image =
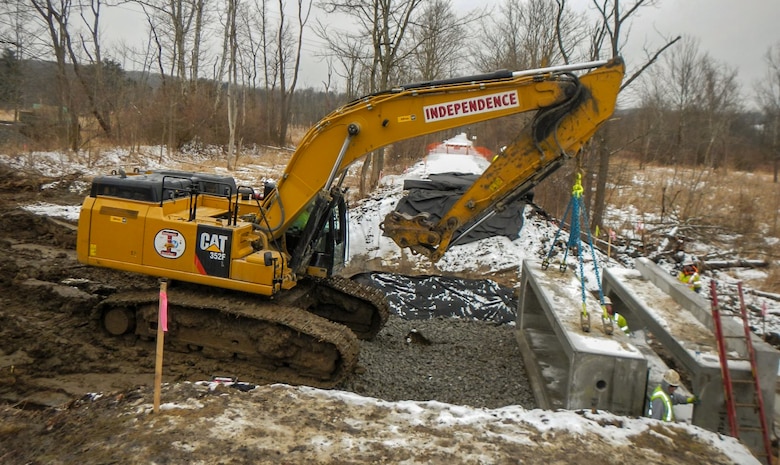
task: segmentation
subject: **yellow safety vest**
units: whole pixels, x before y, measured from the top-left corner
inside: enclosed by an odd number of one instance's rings
[[[674,414],[671,397],[664,391],[659,384],[653,392],[650,399],[650,415],[652,415],[652,405],[653,401],[660,398],[663,403],[665,411],[661,419],[664,421],[674,421]]]
[[[613,317],[613,321],[617,324],[618,328],[622,330],[624,333],[628,334],[630,333],[627,321],[626,320],[623,316],[618,313],[614,313]]]
[[[678,278],[680,282],[686,284],[691,290],[695,290],[701,287],[700,280],[699,272],[695,272],[691,274],[685,274],[681,272]]]

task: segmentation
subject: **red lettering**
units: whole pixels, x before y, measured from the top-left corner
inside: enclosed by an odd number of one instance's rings
[[[518,95],[514,92],[506,92],[496,94],[442,104],[425,108],[424,113],[427,120],[432,120],[457,117],[471,113],[476,113],[495,110],[513,106],[518,106]]]

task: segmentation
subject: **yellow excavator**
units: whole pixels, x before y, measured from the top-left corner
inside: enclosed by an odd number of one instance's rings
[[[94,178],[80,213],[77,243],[78,259],[85,264],[154,276],[175,281],[168,293],[169,316],[167,341],[215,356],[247,361],[274,381],[331,388],[350,373],[357,361],[360,339],[373,339],[388,318],[388,306],[381,292],[338,275],[347,257],[348,216],[343,182],[349,166],[369,153],[397,141],[519,113],[535,112],[531,122],[438,222],[423,214],[414,217],[391,212],[380,227],[399,245],[438,261],[457,237],[530,190],[581,148],[613,113],[624,72],[623,60],[619,59],[514,72],[506,71],[403,86],[359,98],[330,113],[309,130],[294,152],[281,178],[258,189],[236,183],[231,176],[168,170],[128,174],[123,172]],[[133,334],[153,338],[157,329],[158,290],[115,293],[99,303],[93,315],[111,335]]]

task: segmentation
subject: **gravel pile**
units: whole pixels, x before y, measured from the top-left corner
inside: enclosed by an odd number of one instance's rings
[[[413,400],[418,401],[437,401],[480,408],[495,408],[511,405],[518,405],[530,409],[536,406],[515,337],[515,326],[452,318],[440,318],[428,320],[405,320],[392,314],[385,327],[373,341],[362,341],[359,365],[355,374],[339,385],[338,389],[354,392],[361,395],[391,401]]]

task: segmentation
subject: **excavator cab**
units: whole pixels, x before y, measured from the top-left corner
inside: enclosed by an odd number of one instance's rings
[[[285,235],[287,248],[291,255],[291,267],[298,272],[312,276],[323,278],[333,276],[344,267],[347,253],[348,213],[343,191],[334,188],[329,196],[318,196],[309,207],[302,212]]]

